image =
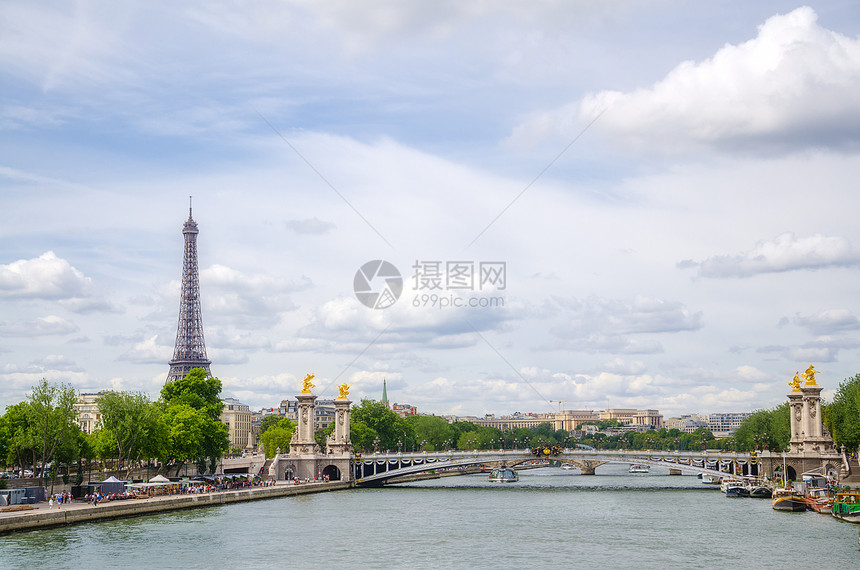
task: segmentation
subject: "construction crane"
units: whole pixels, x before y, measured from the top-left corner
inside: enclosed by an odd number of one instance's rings
[[[549,402],[554,403],[558,403],[558,413],[562,412],[561,411],[561,404],[565,402],[566,401],[554,400],[549,400]]]

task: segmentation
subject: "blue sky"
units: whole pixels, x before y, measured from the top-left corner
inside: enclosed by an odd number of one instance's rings
[[[175,341],[184,223],[193,194],[207,350],[226,393],[258,409],[295,395],[305,374],[314,372],[320,396],[336,395],[335,383],[351,382],[353,396],[379,398],[384,378],[391,398],[434,413],[478,414],[552,410],[618,407],[657,408],[665,413],[743,411],[780,404],[795,372],[814,364],[828,393],[857,371],[860,325],[855,286],[860,260],[856,175],[860,161],[860,11],[853,3],[717,2],[469,2],[275,0],[260,2],[4,2],[0,13],[0,406],[19,402],[40,378],[71,383],[80,390],[118,389],[159,393]],[[505,263],[505,288],[422,290],[414,288],[415,263]],[[367,309],[352,292],[356,270],[375,258],[392,262],[405,278],[401,298],[387,309]],[[430,307],[421,294],[478,302],[501,298],[493,307]]]

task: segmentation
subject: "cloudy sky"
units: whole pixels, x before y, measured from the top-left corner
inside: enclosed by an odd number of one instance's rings
[[[81,391],[120,389],[157,394],[166,376],[176,337],[185,220],[191,195],[197,223],[202,304],[207,350],[226,393],[260,409],[297,394],[303,375],[313,372],[319,396],[335,396],[337,383],[350,382],[352,398],[380,398],[384,378],[390,398],[428,412],[466,415],[615,407],[657,408],[665,414],[746,411],[781,403],[794,373],[814,363],[827,394],[859,371],[860,194],[860,6],[835,0],[808,6],[774,1],[512,1],[299,0],[147,2],[6,0],[0,11],[0,407],[20,401],[40,378],[69,382]],[[403,275],[399,300],[386,308],[368,308],[355,296],[356,271],[371,260],[386,260]],[[371,273],[366,286],[374,294],[395,283]]]

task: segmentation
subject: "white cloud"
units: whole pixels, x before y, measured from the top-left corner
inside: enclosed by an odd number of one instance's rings
[[[6,71],[29,79],[47,91],[72,78],[76,80],[105,81],[109,78],[116,80],[124,76],[115,64],[119,55],[128,52],[120,47],[127,28],[133,24],[132,7],[109,2],[63,3],[49,3],[11,2],[3,6],[3,17],[0,21],[0,37],[5,38],[0,44],[0,59]]]
[[[173,355],[173,343],[167,345],[162,342],[156,334],[144,340],[134,344],[134,346],[119,357],[120,360],[139,363],[156,364],[164,366],[169,362]]]
[[[286,222],[286,226],[297,234],[307,234],[316,235],[328,233],[336,227],[333,223],[320,220],[316,218],[311,219],[297,220],[291,220]]]
[[[736,368],[736,375],[742,380],[748,382],[760,382],[768,377],[768,375],[755,367],[750,365],[743,365]]]
[[[200,270],[199,275],[206,321],[216,326],[236,326],[258,331],[277,325],[286,313],[295,310],[296,306],[291,299],[292,294],[312,286],[311,282],[306,276],[292,281],[270,275],[258,274],[250,274],[219,264]],[[170,293],[164,294],[178,299],[180,284],[175,282],[170,285]]]
[[[74,333],[79,330],[78,326],[72,322],[60,317],[54,315],[50,315],[45,317],[40,317],[27,321],[21,321],[13,323],[8,323],[0,321],[0,337],[30,337],[54,335],[65,335]]]
[[[799,270],[813,270],[831,267],[853,267],[860,264],[860,253],[844,238],[816,234],[808,237],[798,239],[793,233],[785,233],[770,241],[760,242],[750,251],[734,255],[713,256],[701,262],[685,261],[678,264],[682,268],[698,267],[698,274],[703,277],[716,278],[736,277],[740,278],[765,273],[775,273]]]
[[[786,360],[793,363],[802,362],[837,362],[840,351],[847,350],[854,350],[860,347],[860,341],[849,338],[836,338],[823,336],[804,343],[795,345],[769,345],[758,348],[757,352],[761,354],[777,354]]]
[[[16,298],[69,299],[89,296],[92,286],[91,279],[85,276],[67,261],[56,256],[55,252],[49,251],[36,258],[27,260],[22,259],[6,265],[0,265],[0,297]]]
[[[816,13],[810,7],[801,7],[787,14],[773,16],[760,26],[756,38],[736,45],[727,44],[709,59],[700,62],[684,61],[652,87],[629,92],[603,91],[587,95],[582,100],[538,115],[515,130],[512,140],[533,140],[557,133],[574,132],[605,110],[595,128],[615,141],[638,151],[688,152],[692,149],[716,149],[731,153],[774,153],[806,148],[856,148],[860,142],[860,100],[855,95],[860,89],[860,39],[848,37],[818,26]]]
[[[799,315],[793,319],[793,323],[806,328],[813,334],[818,335],[827,335],[842,332],[860,329],[860,320],[854,315],[852,311],[845,309],[830,309],[811,315]]]
[[[550,330],[569,349],[587,352],[607,352],[621,354],[650,354],[662,352],[663,348],[659,341],[649,338],[637,338],[633,335],[686,332],[699,330],[702,326],[702,313],[690,311],[681,303],[639,296],[629,299],[610,299],[593,296],[582,300],[554,298],[543,307],[542,312],[561,316],[561,323]]]

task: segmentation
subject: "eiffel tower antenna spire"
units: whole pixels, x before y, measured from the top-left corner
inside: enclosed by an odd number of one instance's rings
[[[200,298],[197,252],[197,236],[199,232],[197,224],[192,218],[191,196],[189,196],[189,217],[183,227],[182,233],[184,237],[184,254],[181,297],[176,341],[173,359],[169,362],[170,368],[166,382],[170,382],[183,378],[192,368],[204,368],[207,377],[211,376],[210,367],[211,361],[207,358],[204,339]]]

